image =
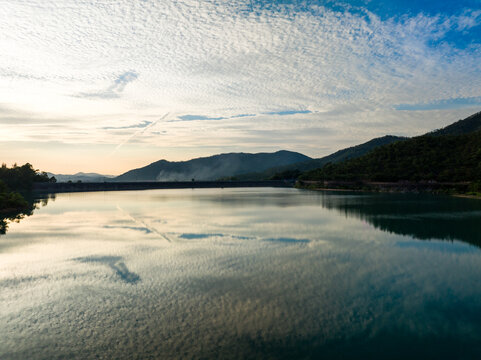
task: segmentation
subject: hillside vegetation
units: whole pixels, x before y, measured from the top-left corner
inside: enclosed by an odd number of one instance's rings
[[[332,162],[313,170],[305,172],[299,176],[299,180],[310,181],[334,180],[345,181],[387,181],[392,182],[406,180],[411,181],[432,180],[442,182],[475,182],[472,187],[477,189],[477,185],[481,180],[481,111],[441,129],[435,130],[424,135],[396,142],[378,147],[356,159],[346,160],[337,164]]]
[[[279,151],[274,153],[258,153],[254,154],[246,153],[234,153],[222,154],[208,157],[198,158],[187,161],[172,162],[164,160],[160,160],[142,168],[131,170],[113,179],[113,181],[190,181],[191,179],[200,180],[216,180],[220,178],[230,177],[249,172],[260,172],[274,166],[281,166],[305,161],[312,159],[300,153],[285,151]]]
[[[10,190],[23,191],[29,191],[32,187],[34,182],[43,182],[56,181],[55,178],[50,178],[46,172],[39,172],[39,170],[35,170],[31,164],[27,163],[18,167],[16,163],[9,169],[6,164],[2,164],[0,168],[0,179]]]
[[[350,159],[357,158],[380,146],[403,140],[407,138],[389,135],[387,135],[382,137],[376,138],[362,144],[343,149],[324,157],[278,167],[272,167],[260,173],[253,173],[241,174],[235,178],[239,180],[268,180],[295,179],[303,172],[319,168],[328,163],[335,163]]]
[[[436,130],[431,132],[425,135],[437,136],[450,135],[459,135],[472,133],[477,131],[481,131],[481,112],[478,112],[462,120],[460,120],[452,124],[441,129]]]
[[[29,204],[19,192],[27,192],[31,190],[34,182],[44,182],[55,181],[55,178],[49,178],[45,172],[40,172],[32,167],[32,165],[28,163],[22,166],[17,166],[16,164],[9,168],[4,163],[0,168],[0,213],[13,212],[23,210],[28,208]]]
[[[361,157],[336,164],[328,164],[322,168],[307,172],[300,176],[300,180],[356,180],[379,181],[393,181],[408,180],[412,181],[429,180],[444,182],[481,181],[481,130],[473,133],[458,135],[442,135],[436,136],[426,135],[380,147]]]

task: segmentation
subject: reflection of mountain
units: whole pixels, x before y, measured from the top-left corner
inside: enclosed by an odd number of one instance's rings
[[[467,199],[427,195],[401,194],[376,194],[351,196],[344,193],[338,196],[326,195],[322,197],[322,204],[325,208],[337,210],[347,216],[358,218],[368,222],[378,229],[392,233],[411,236],[418,239],[458,240],[481,246],[481,201],[474,199]]]
[[[22,219],[33,214],[34,210],[38,208],[40,203],[41,206],[46,206],[49,200],[55,200],[55,194],[50,194],[45,197],[41,198],[26,198],[29,204],[28,208],[18,211],[9,212],[0,214],[0,236],[6,233],[8,229],[9,222],[18,222]]]

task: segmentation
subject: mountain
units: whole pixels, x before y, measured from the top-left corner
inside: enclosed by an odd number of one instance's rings
[[[409,139],[407,138],[388,135],[383,137],[373,139],[363,144],[343,149],[325,157],[304,162],[285,166],[268,169],[261,173],[253,173],[240,175],[236,178],[243,180],[276,179],[289,178],[297,178],[301,173],[320,168],[329,163],[338,163],[346,160],[358,158],[381,146],[384,146],[399,141]],[[472,133],[481,130],[481,111],[443,128],[425,134],[425,136],[459,135]]]
[[[462,120],[460,120],[450,125],[438,130],[436,130],[425,135],[437,136],[448,135],[459,135],[471,133],[476,131],[481,130],[481,112],[478,112]]]
[[[408,138],[389,135],[373,139],[362,144],[340,150],[330,155],[324,157],[282,166],[274,167],[268,169],[262,172],[256,173],[249,173],[236,176],[237,179],[242,180],[257,180],[270,179],[295,178],[303,172],[319,168],[328,163],[335,163],[359,157],[378,147],[398,141],[406,140]]]
[[[116,176],[110,175],[104,175],[96,173],[87,173],[79,172],[73,175],[61,174],[57,174],[47,173],[49,177],[54,176],[57,182],[66,182],[70,181],[75,182],[81,181],[82,182],[101,182],[110,181]]]
[[[249,172],[260,172],[272,167],[281,166],[311,160],[311,158],[302,154],[283,150],[273,153],[229,153],[193,159],[188,161],[170,162],[166,160],[162,160],[152,163],[147,166],[129,171],[115,178],[114,181],[190,181],[191,179],[200,180],[215,180],[224,177],[230,177]]]
[[[351,180],[390,181],[411,180],[409,181],[432,180],[443,182],[481,181],[481,117],[479,112],[444,128],[421,136],[379,147],[361,157],[334,164],[329,164],[321,168],[304,173],[299,179],[303,180]]]

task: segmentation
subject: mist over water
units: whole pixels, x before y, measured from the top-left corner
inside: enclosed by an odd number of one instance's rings
[[[21,222],[9,224],[8,232],[0,238],[0,359],[113,358],[351,358],[476,358],[481,352],[481,250],[481,201],[422,195],[399,195],[310,192],[292,189],[197,189],[61,194]]]

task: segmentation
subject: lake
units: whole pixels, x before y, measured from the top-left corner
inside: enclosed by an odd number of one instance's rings
[[[320,192],[292,189],[231,189],[162,190],[57,194],[54,198],[45,199],[33,215],[8,225],[8,232],[0,237],[0,359],[73,359],[114,358],[118,359],[233,358],[307,359],[312,358],[430,359],[481,358],[481,201],[434,195]]]

